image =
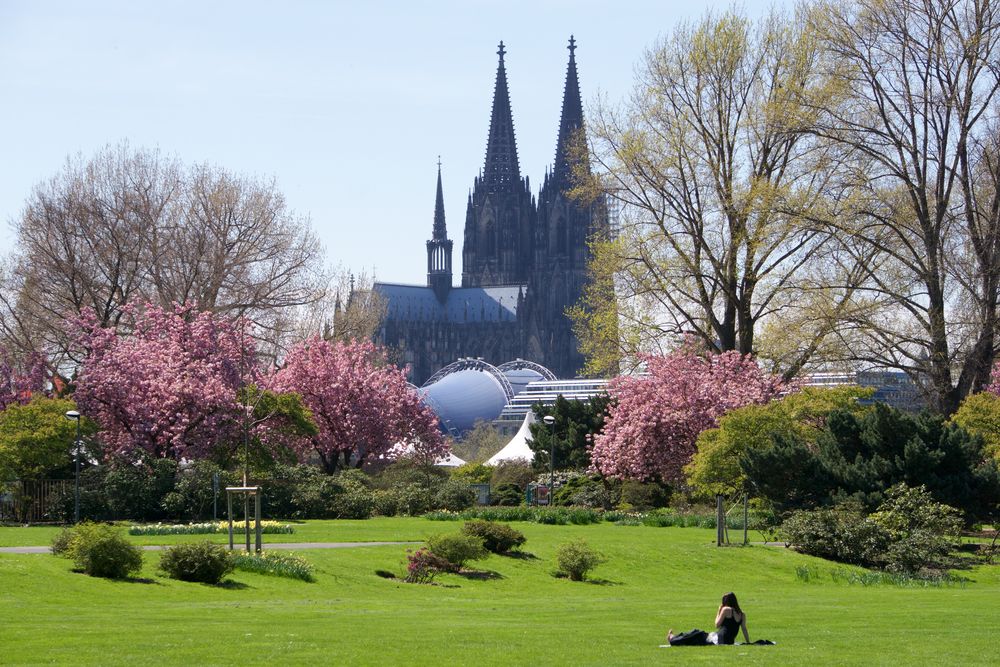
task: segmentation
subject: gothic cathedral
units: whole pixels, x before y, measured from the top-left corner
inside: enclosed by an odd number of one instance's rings
[[[505,50],[501,41],[484,169],[474,182],[467,206],[462,253],[461,287],[453,287],[452,242],[447,236],[440,167],[431,240],[427,241],[427,286],[376,283],[375,290],[386,299],[387,311],[378,342],[401,351],[401,361],[409,365],[411,381],[419,385],[441,368],[461,357],[476,357],[495,365],[521,358],[548,367],[558,378],[574,378],[585,364],[565,310],[579,300],[586,282],[590,235],[608,230],[607,212],[603,200],[589,205],[579,204],[567,196],[572,180],[569,140],[583,132],[583,115],[575,57],[575,41],[572,36],[553,168],[546,175],[536,203],[527,177],[521,177],[504,61]]]

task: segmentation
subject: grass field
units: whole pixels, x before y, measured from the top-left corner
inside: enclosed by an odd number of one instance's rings
[[[224,587],[177,582],[156,574],[157,552],[146,552],[142,581],[105,581],[70,572],[70,562],[48,555],[0,554],[0,664],[232,664],[583,665],[714,664],[724,659],[749,664],[998,664],[998,652],[987,628],[1000,596],[1000,566],[980,567],[960,573],[968,580],[960,585],[924,588],[848,584],[832,580],[834,565],[771,546],[715,548],[713,530],[614,526],[552,526],[513,524],[529,538],[524,548],[533,558],[492,557],[475,565],[491,578],[440,575],[435,586],[407,584],[375,576],[376,568],[402,572],[406,546],[298,551],[317,567],[316,584],[237,572]],[[459,524],[418,519],[377,519],[369,521],[313,522],[298,525],[296,534],[267,536],[272,542],[418,540],[432,533],[457,530]],[[751,638],[770,638],[779,645],[659,649],[667,630],[710,629],[720,594],[735,589],[747,613]],[[595,582],[577,583],[553,577],[555,547],[580,536],[610,557],[594,574]],[[0,546],[49,543],[54,528],[0,528]],[[129,538],[138,543],[175,543],[203,536]],[[819,574],[806,583],[795,575],[802,565]]]

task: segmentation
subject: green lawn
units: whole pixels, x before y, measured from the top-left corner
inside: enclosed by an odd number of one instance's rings
[[[144,573],[151,583],[105,581],[70,572],[70,562],[48,555],[0,555],[0,664],[52,663],[73,664],[279,664],[592,665],[717,663],[725,657],[745,663],[790,664],[997,664],[997,651],[978,629],[992,617],[1000,589],[1000,566],[965,570],[966,585],[936,588],[868,587],[833,582],[828,574],[834,565],[774,547],[715,548],[712,529],[514,524],[529,537],[525,549],[537,558],[516,559],[493,556],[477,565],[496,574],[488,580],[445,575],[433,586],[411,585],[376,577],[375,569],[403,570],[404,546],[301,551],[318,568],[316,584],[236,572],[226,588],[166,580],[155,572],[158,554],[147,552]],[[774,647],[658,648],[667,629],[709,628],[721,593],[735,589],[747,613],[751,636],[777,640]],[[312,522],[300,525],[296,535],[265,536],[274,541],[344,541],[409,540],[459,528],[459,524],[412,519],[378,519],[365,522]],[[556,545],[581,535],[611,559],[594,573],[595,583],[575,583],[551,576]],[[0,528],[0,545],[48,543],[52,529]],[[804,564],[824,574],[818,581],[800,582],[794,570]],[[144,537],[142,543],[166,543],[180,539]]]

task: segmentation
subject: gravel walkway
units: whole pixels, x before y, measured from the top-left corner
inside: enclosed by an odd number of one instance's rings
[[[312,542],[290,543],[264,543],[264,546],[270,549],[293,550],[300,549],[330,549],[417,544],[421,542],[409,541],[381,541],[377,542]],[[20,547],[0,547],[0,553],[28,554],[51,553],[50,546],[22,546]],[[172,545],[145,545],[141,547],[145,551],[157,551],[165,549]],[[245,541],[236,541],[233,549],[242,550],[245,546]]]

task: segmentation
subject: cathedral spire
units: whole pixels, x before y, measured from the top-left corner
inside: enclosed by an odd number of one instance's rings
[[[520,181],[519,167],[507,80],[504,61],[505,48],[501,40],[497,53],[499,58],[483,177],[484,182],[490,191],[511,188]]]
[[[574,138],[575,134],[583,131],[583,118],[582,105],[575,58],[576,43],[574,38],[571,34],[568,47],[570,53],[566,77],[554,167],[552,175],[561,188],[569,187],[571,176],[570,143]]]
[[[444,207],[440,157],[439,155],[437,164],[438,168],[436,197],[434,215],[432,235],[432,239],[437,241],[446,240],[447,236]]]
[[[432,238],[426,242],[427,256],[427,285],[432,288],[441,303],[445,302],[452,285],[452,253],[453,243],[447,237],[444,208],[440,155],[438,161],[436,196]]]

